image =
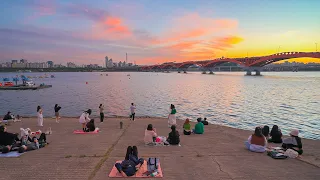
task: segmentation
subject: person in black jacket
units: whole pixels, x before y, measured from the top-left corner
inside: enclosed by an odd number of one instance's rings
[[[16,134],[15,134],[7,132],[6,127],[4,126],[0,126],[0,148],[2,153],[7,153],[13,149],[14,148],[19,146],[19,144],[15,142],[19,141],[17,132]]]
[[[10,110],[8,113],[7,111],[7,113],[3,118],[3,122],[6,124],[8,124],[10,120],[11,121],[15,119],[12,117]]]
[[[268,139],[268,142],[277,143],[282,143],[282,135],[281,130],[277,127],[279,126],[275,125],[272,127],[272,129],[270,133],[270,139]]]
[[[60,116],[59,112],[61,108],[58,104],[55,104],[54,110],[55,112],[56,122],[59,123]]]
[[[171,128],[172,131],[170,132],[168,137],[167,140],[169,143],[169,144],[174,145],[179,145],[180,143],[180,139],[179,135],[180,136],[178,131],[176,130],[176,126],[174,125],[172,125]]]
[[[91,119],[86,125],[86,132],[90,132],[95,131],[95,128],[94,119]]]

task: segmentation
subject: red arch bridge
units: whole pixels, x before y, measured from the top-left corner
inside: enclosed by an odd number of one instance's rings
[[[255,71],[256,75],[260,75],[263,66],[276,62],[289,59],[296,58],[306,58],[304,57],[313,58],[320,58],[320,52],[281,52],[283,53],[271,54],[273,55],[255,57],[233,58],[220,58],[211,60],[197,61],[190,61],[178,63],[164,63],[160,65],[156,65],[144,66],[139,69],[142,71],[162,71],[176,69],[180,72],[181,71],[185,71],[188,67],[196,65],[200,67],[204,71],[208,71],[212,72],[212,69],[217,66],[224,64],[222,63],[230,62],[238,64],[246,71],[247,71],[247,75],[251,75],[251,72]]]

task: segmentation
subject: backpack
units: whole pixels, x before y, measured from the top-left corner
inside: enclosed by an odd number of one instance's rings
[[[158,170],[159,162],[159,158],[149,158],[147,162],[147,168],[148,172],[156,172]]]
[[[271,151],[267,153],[268,155],[274,159],[286,159],[287,157],[288,156],[284,154],[279,152],[273,151]]]

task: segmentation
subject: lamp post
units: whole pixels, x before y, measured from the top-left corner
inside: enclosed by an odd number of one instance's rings
[[[278,53],[280,53],[280,47],[282,46],[279,46],[278,49]]]
[[[316,53],[317,51],[317,44],[319,43],[315,43],[316,47]]]

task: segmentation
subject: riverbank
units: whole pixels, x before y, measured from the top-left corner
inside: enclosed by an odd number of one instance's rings
[[[301,159],[295,159],[275,160],[264,154],[253,153],[246,150],[243,143],[252,132],[222,126],[214,125],[205,126],[205,134],[188,136],[181,135],[181,147],[177,146],[161,147],[145,147],[143,141],[144,131],[148,123],[152,123],[156,128],[159,135],[166,136],[170,130],[167,126],[167,120],[162,118],[137,118],[135,122],[129,121],[128,118],[108,118],[101,125],[98,121],[95,125],[101,129],[100,134],[86,135],[78,135],[71,133],[77,129],[82,129],[77,118],[62,118],[60,123],[56,123],[54,119],[47,117],[44,121],[44,127],[40,130],[45,131],[48,127],[52,128],[53,134],[48,136],[49,145],[42,149],[28,152],[17,158],[0,158],[0,171],[1,175],[0,179],[8,179],[12,180],[19,179],[92,179],[96,180],[109,179],[108,175],[115,161],[123,159],[128,145],[136,145],[139,150],[139,156],[146,158],[159,156],[165,179],[261,179],[262,176],[265,179],[319,179],[320,173],[320,141],[303,139],[304,154]],[[25,118],[20,122],[13,123],[8,128],[8,132],[19,132],[20,127],[28,127],[34,130],[40,129],[36,126],[37,118]],[[120,120],[124,124],[123,129],[120,129]],[[183,121],[178,121],[178,126],[182,127]]]

